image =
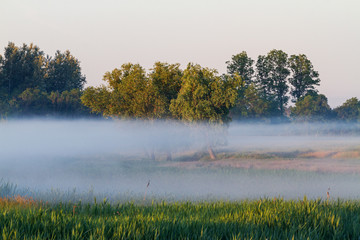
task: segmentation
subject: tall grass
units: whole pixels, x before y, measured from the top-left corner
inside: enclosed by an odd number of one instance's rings
[[[163,202],[141,205],[132,203],[118,204],[111,204],[104,200],[100,202],[88,203],[77,202],[57,203],[46,203],[18,198],[1,198],[0,203],[0,239],[358,239],[360,235],[360,201],[332,201],[310,200],[306,199],[300,200],[266,199],[254,200],[245,200],[238,202],[179,202],[171,203]]]

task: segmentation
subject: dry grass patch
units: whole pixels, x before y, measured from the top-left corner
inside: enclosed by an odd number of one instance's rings
[[[360,159],[360,152],[358,151],[346,151],[342,152],[339,152],[333,155],[332,157],[338,159]]]
[[[299,157],[310,158],[324,158],[331,157],[338,152],[330,151],[317,151],[315,152],[311,152],[300,154]]]
[[[18,195],[19,196],[9,197],[0,197],[0,206],[3,207],[11,207],[15,206],[28,207],[37,206],[37,202],[30,197],[26,197]]]

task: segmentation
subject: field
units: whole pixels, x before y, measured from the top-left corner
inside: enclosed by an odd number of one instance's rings
[[[27,181],[32,180],[27,186],[20,178],[13,178],[14,182],[22,183],[18,186],[3,180],[0,186],[0,213],[1,239],[358,239],[360,235],[359,166],[358,159],[347,153],[357,151],[353,149],[337,149],[335,154],[326,148],[315,151],[292,151],[271,152],[264,150],[239,153],[228,151],[218,152],[219,160],[210,161],[205,153],[183,153],[174,155],[174,160],[170,162],[160,158],[155,162],[140,158],[132,159],[112,155],[89,158],[78,157],[58,159],[54,162],[25,167],[29,171],[9,172],[14,176],[20,173]],[[57,169],[44,175],[43,169]],[[48,188],[62,181],[58,188]],[[71,181],[77,188],[67,188]],[[40,179],[36,181],[35,176],[41,173]]]
[[[115,125],[111,122],[37,122],[8,125],[2,129],[4,134],[0,142],[4,147],[0,149],[0,199],[0,239],[360,239],[360,140],[357,134],[301,134],[304,128],[287,129],[294,126],[277,127],[273,125],[263,128],[257,125],[254,132],[245,132],[252,127],[230,128],[227,144],[215,146],[216,160],[211,160],[199,136],[182,131],[178,138],[169,135],[173,129],[159,127],[148,132],[139,125]],[[82,134],[89,129],[93,129],[85,138]],[[166,159],[171,150],[172,160]],[[153,141],[154,131],[159,137]],[[152,151],[155,158],[150,157]]]
[[[125,203],[112,205],[105,200],[100,202],[88,203],[75,202],[59,203],[55,204],[39,202],[20,197],[13,198],[1,198],[0,203],[1,208],[0,213],[1,234],[0,239],[358,239],[360,235],[360,201],[339,201],[304,200],[263,199],[250,201],[246,200],[235,202],[216,201],[198,202],[179,202],[173,203],[161,202],[146,204]]]

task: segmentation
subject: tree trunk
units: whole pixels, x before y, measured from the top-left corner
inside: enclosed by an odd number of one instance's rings
[[[208,146],[208,152],[210,156],[210,157],[212,160],[216,160],[216,156],[211,146]]]

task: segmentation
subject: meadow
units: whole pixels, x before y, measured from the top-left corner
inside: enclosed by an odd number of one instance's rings
[[[249,133],[250,126],[233,126],[229,131],[227,144],[216,147],[217,160],[211,160],[201,141],[201,136],[184,131],[174,137],[171,127],[164,129],[160,126],[147,131],[141,125],[106,122],[12,122],[4,124],[2,129],[0,156],[0,239],[360,239],[360,158],[359,138],[357,134],[303,134],[303,127],[287,129],[292,126],[257,126]],[[166,158],[170,149],[172,153],[172,160]],[[154,159],[148,158],[151,151],[156,155]],[[89,135],[82,135],[90,129]],[[174,149],[172,143],[179,147]]]
[[[164,201],[139,204],[131,202],[120,204],[110,204],[106,200],[90,203],[75,202],[45,203],[22,197],[0,198],[0,216],[1,232],[0,239],[358,239],[360,235],[360,201],[347,201],[309,200],[305,198],[301,200],[265,199],[254,200],[228,201],[220,201],[178,202],[168,203]]]

